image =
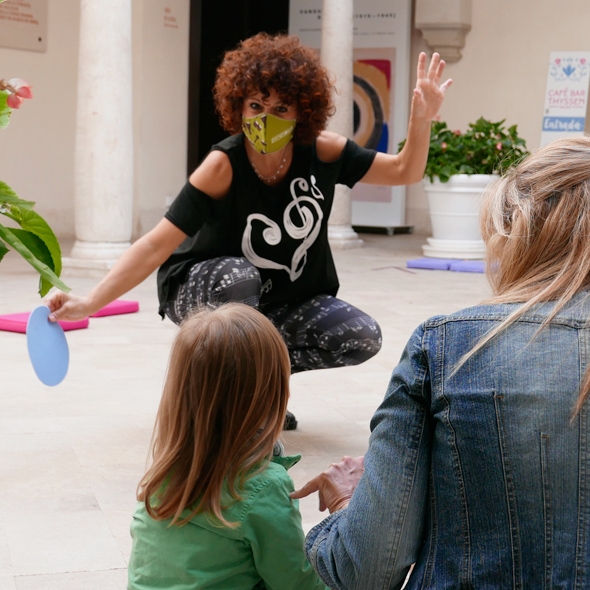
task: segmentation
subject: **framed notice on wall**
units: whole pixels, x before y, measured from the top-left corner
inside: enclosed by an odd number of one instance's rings
[[[411,9],[411,0],[354,0],[354,49],[353,60],[354,140],[361,145],[384,152],[396,153],[398,143],[406,136],[409,107],[409,76]],[[359,183],[352,190],[352,224],[359,226],[392,227],[405,225],[405,187],[392,187],[368,185]],[[320,49],[321,35],[322,0],[290,0],[289,32],[299,37],[304,44]]]
[[[43,52],[46,51],[47,35],[47,0],[6,0],[0,4],[0,47]]]
[[[588,104],[588,93],[590,78],[590,52],[552,52],[550,56],[547,81],[541,141],[541,145],[545,145],[557,139],[564,137],[570,137],[583,134],[586,126],[586,119]]]

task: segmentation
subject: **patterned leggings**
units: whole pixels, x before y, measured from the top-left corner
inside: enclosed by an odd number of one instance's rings
[[[330,295],[318,295],[306,300],[293,303],[264,306],[261,310],[277,327],[286,342],[290,356],[292,373],[310,370],[354,365],[362,363],[375,355],[381,348],[381,329],[374,319],[355,307]],[[230,301],[240,301],[257,309],[261,293],[261,282],[258,270],[245,258],[221,257],[197,263],[190,270],[186,281],[180,286],[175,300],[168,303],[165,310],[167,316],[177,325],[194,307],[219,304]]]

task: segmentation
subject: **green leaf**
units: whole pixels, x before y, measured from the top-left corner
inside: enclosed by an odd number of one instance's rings
[[[8,211],[1,211],[7,216],[15,221],[24,229],[40,238],[43,241],[49,252],[53,261],[53,269],[58,276],[61,274],[62,267],[61,258],[61,251],[58,240],[50,227],[44,219],[37,213],[27,207],[8,205]]]
[[[0,206],[4,203],[8,203],[16,205],[22,208],[30,209],[36,204],[33,202],[24,200],[19,198],[14,191],[7,184],[0,180]]]
[[[48,248],[40,238],[34,234],[28,231],[22,229],[10,228],[11,233],[17,237],[30,251],[35,257],[48,266],[51,270],[55,271],[54,263]]]
[[[8,249],[2,240],[0,240],[0,261],[2,260],[5,255],[9,250]]]
[[[10,115],[12,110],[7,104],[7,99],[9,95],[9,91],[4,90],[0,92],[0,128],[4,128],[7,127],[10,121]]]
[[[17,237],[32,254],[36,258],[54,272],[56,272],[55,266],[50,252],[43,240],[33,233],[20,229],[11,229],[11,232]],[[40,283],[39,292],[47,293],[53,285],[42,276],[40,276]]]
[[[0,224],[0,238],[14,248],[27,262],[33,266],[41,276],[40,288],[39,292],[41,297],[45,296],[51,287],[55,286],[66,293],[71,289],[61,281],[56,273],[48,266],[37,258],[15,233],[15,230],[6,227]]]

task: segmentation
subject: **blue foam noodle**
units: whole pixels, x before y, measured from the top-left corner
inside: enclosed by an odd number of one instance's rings
[[[406,264],[407,268],[413,268],[435,270],[449,270],[452,261],[447,259],[431,258],[422,258],[418,259],[408,260]]]

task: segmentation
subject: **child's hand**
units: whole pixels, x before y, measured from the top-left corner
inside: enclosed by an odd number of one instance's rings
[[[338,463],[334,463],[325,471],[311,480],[300,489],[290,494],[291,498],[297,499],[305,497],[317,491],[319,495],[319,510],[323,511],[327,508],[332,513],[348,506],[352,496],[364,471],[364,457],[353,458],[346,456]]]

